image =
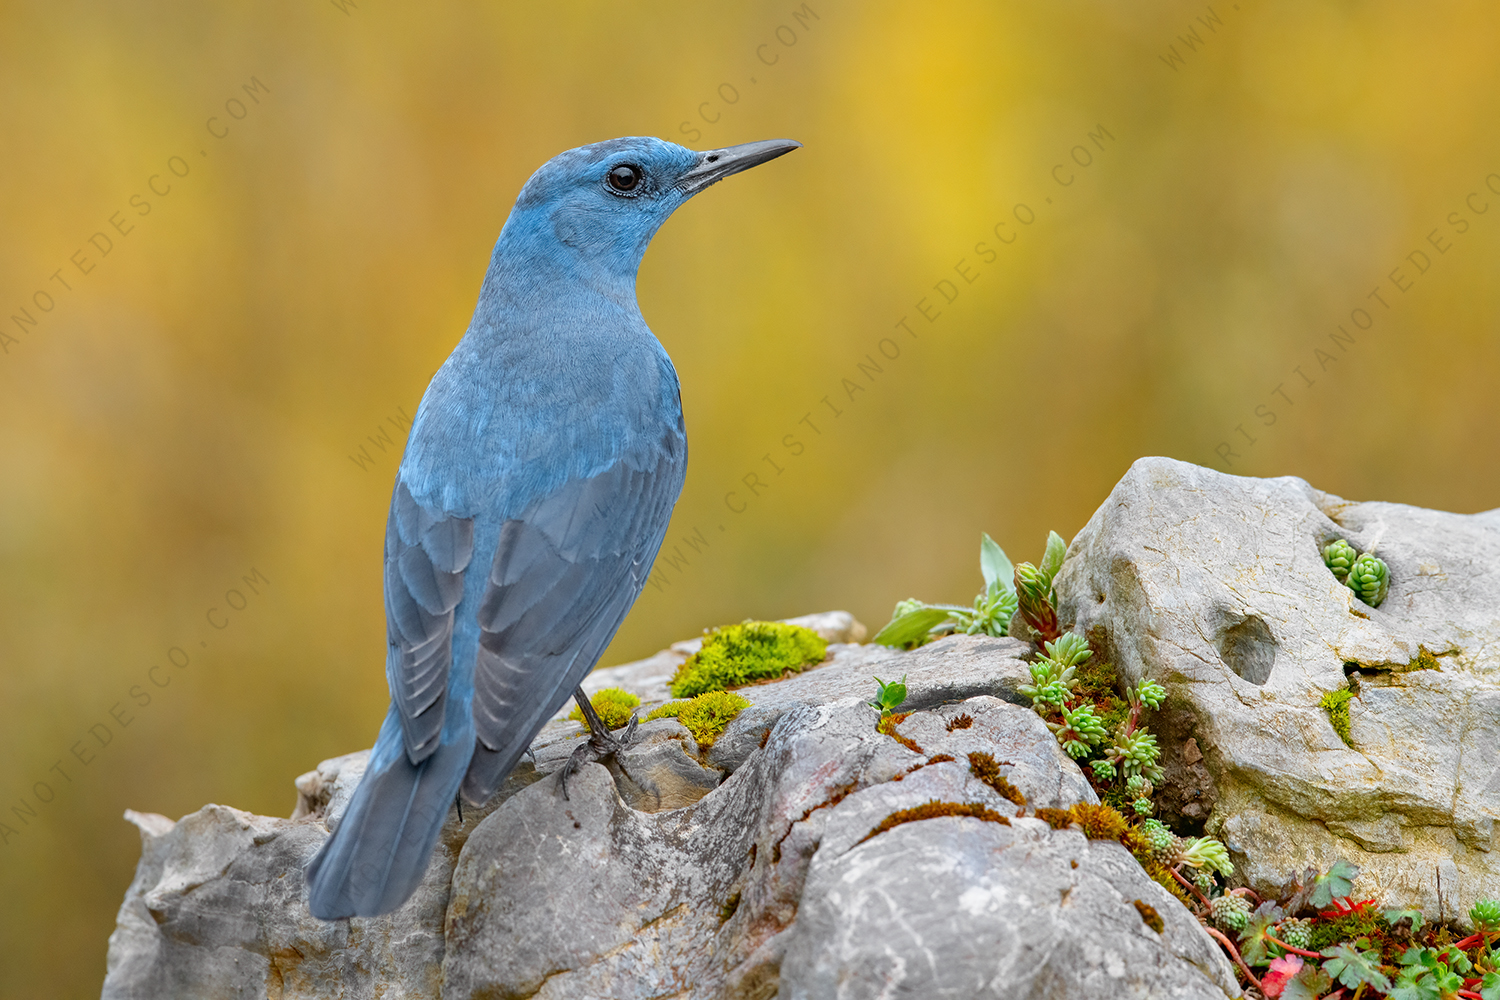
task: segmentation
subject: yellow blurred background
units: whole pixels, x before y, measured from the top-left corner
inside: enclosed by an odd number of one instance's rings
[[[1016,558],[1037,558],[1048,528],[1072,537],[1136,457],[1163,454],[1250,476],[1298,475],[1335,494],[1469,512],[1500,506],[1494,379],[1500,368],[1500,12],[1491,3],[1203,2],[858,3],[430,4],[313,0],[210,7],[167,0],[112,6],[56,1],[0,4],[0,221],[0,839],[0,996],[81,998],[98,992],[113,918],[139,854],[125,807],[180,816],[210,801],[286,816],[296,774],[371,742],[386,707],[380,558],[391,485],[409,414],[467,323],[492,245],[521,183],[555,152],[615,135],[654,134],[703,148],[786,135],[807,148],[714,188],[682,209],[655,239],[639,276],[641,308],[679,367],[692,451],[687,483],[655,575],[602,662],[619,664],[723,622],[846,607],[877,628],[900,597],[966,602],[978,588],[977,539],[987,529]]]

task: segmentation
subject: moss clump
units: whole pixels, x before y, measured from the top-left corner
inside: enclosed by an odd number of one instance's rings
[[[742,686],[756,681],[775,679],[821,661],[826,654],[827,642],[808,628],[776,622],[748,621],[714,630],[706,636],[700,650],[679,667],[669,687],[674,697],[687,698],[704,693]]]
[[[1343,741],[1352,748],[1353,744],[1350,732],[1350,717],[1349,702],[1353,696],[1353,692],[1345,688],[1326,693],[1320,701],[1320,706],[1327,711],[1331,725]]]
[[[967,754],[971,772],[977,778],[989,786],[1004,798],[1010,801],[1020,809],[1024,809],[1027,803],[1023,794],[1006,780],[1000,773],[1000,765],[991,754],[980,752],[974,752]]]
[[[1420,645],[1418,655],[1407,664],[1397,667],[1394,672],[1403,673],[1418,670],[1436,670],[1441,671],[1441,667],[1435,655],[1424,646]]]
[[[1344,941],[1353,940],[1362,937],[1378,937],[1384,934],[1386,926],[1374,910],[1361,908],[1347,915],[1314,921],[1309,937],[1310,943],[1307,949],[1319,951]]]
[[[1171,893],[1191,911],[1198,905],[1189,893],[1173,876],[1169,867],[1165,864],[1153,862],[1148,864],[1143,864],[1144,869],[1152,879]]]
[[[947,731],[951,732],[960,729],[965,729],[970,728],[973,724],[973,718],[966,713],[962,713],[947,722],[946,727]]]
[[[978,803],[951,803],[934,799],[921,806],[898,811],[888,816],[858,842],[862,843],[901,824],[946,816],[955,816],[976,818],[985,821],[1009,825],[1008,818]]]
[[[1073,819],[1070,811],[1044,807],[1035,810],[1034,816],[1048,823],[1054,830],[1067,828],[1072,825]]]
[[[1141,900],[1133,900],[1133,904],[1140,914],[1144,923],[1158,934],[1163,933],[1165,926],[1164,921],[1155,908]]]
[[[1068,810],[1071,819],[1081,827],[1088,838],[1096,840],[1121,840],[1130,828],[1124,816],[1117,810],[1108,806],[1077,803]]]
[[[896,727],[912,713],[908,712],[891,715],[883,715],[877,724],[877,732],[889,736],[909,750],[918,754],[925,754],[924,750],[914,741],[900,733]]]
[[[645,717],[645,721],[669,717],[677,718],[692,734],[701,748],[708,748],[722,734],[729,723],[744,709],[750,706],[750,702],[741,696],[728,691],[711,691],[686,700],[670,702],[653,710]]]
[[[633,711],[640,703],[640,698],[618,687],[603,689],[590,698],[590,703],[605,725],[611,730],[621,728],[629,722]],[[569,719],[581,723],[585,721],[581,709],[575,706],[568,716]]]

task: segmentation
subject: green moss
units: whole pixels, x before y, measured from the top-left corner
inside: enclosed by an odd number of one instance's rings
[[[1327,711],[1331,725],[1346,744],[1352,748],[1354,746],[1350,733],[1350,717],[1349,702],[1353,696],[1353,692],[1345,688],[1326,693],[1320,701],[1320,705]]]
[[[1377,913],[1373,910],[1362,910],[1346,916],[1329,919],[1319,919],[1313,922],[1308,950],[1320,951],[1338,943],[1365,937],[1383,937],[1385,928]]]
[[[700,650],[679,667],[670,685],[673,697],[686,698],[707,692],[737,687],[757,681],[775,679],[821,661],[826,654],[827,642],[807,628],[776,622],[748,621],[717,629],[706,636]]]
[[[690,731],[701,748],[707,748],[722,734],[729,723],[745,708],[751,704],[748,700],[734,693],[723,691],[710,691],[687,700],[670,702],[655,709],[646,716],[644,721],[670,717],[676,718]]]
[[[1395,667],[1394,672],[1403,673],[1418,670],[1441,670],[1441,667],[1435,655],[1424,646],[1419,646],[1419,653],[1407,664]]]
[[[1091,658],[1076,666],[1075,676],[1078,692],[1090,700],[1101,701],[1109,697],[1117,697],[1118,683],[1116,671],[1112,664],[1101,659]]]
[[[604,688],[590,698],[590,702],[606,726],[611,730],[621,728],[629,722],[633,709],[640,704],[640,698],[620,688]],[[575,706],[568,718],[583,724],[584,718],[581,709]]]

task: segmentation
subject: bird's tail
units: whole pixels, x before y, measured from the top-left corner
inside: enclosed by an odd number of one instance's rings
[[[331,920],[355,916],[376,916],[393,911],[409,898],[424,876],[433,849],[475,747],[472,733],[461,733],[454,743],[440,743],[433,754],[414,766],[406,754],[394,705],[383,725],[367,769],[339,825],[307,867],[310,912],[317,918]]]

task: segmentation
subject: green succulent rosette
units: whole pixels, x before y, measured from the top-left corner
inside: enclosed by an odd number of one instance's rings
[[[1046,641],[1059,637],[1060,631],[1058,619],[1050,598],[1050,581],[1045,574],[1030,563],[1023,562],[1015,567],[1015,588],[1020,612],[1025,621]]]
[[[1221,931],[1238,933],[1244,930],[1250,916],[1251,908],[1248,900],[1239,895],[1223,895],[1213,899],[1210,904],[1211,915],[1214,922]]]
[[[1351,570],[1358,558],[1358,553],[1346,540],[1337,539],[1326,546],[1323,550],[1323,557],[1326,565],[1340,583],[1346,583]]]
[[[1389,587],[1389,570],[1387,564],[1377,557],[1366,553],[1358,557],[1351,568],[1345,582],[1360,600],[1372,607],[1378,607],[1387,596]]]

